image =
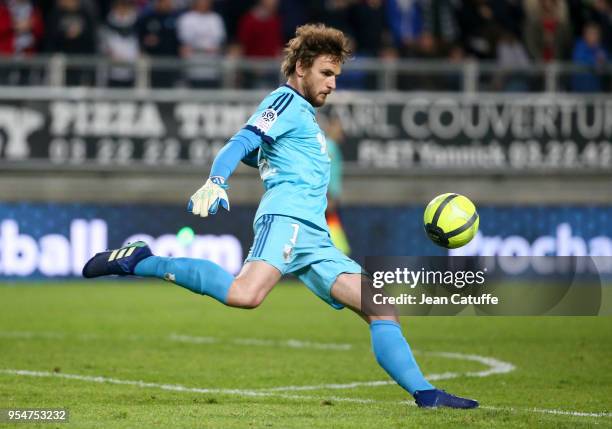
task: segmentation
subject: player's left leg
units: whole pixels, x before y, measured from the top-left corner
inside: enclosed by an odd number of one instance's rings
[[[286,264],[284,254],[285,244],[291,241],[295,233],[294,222],[285,217],[264,215],[255,222],[255,240],[248,257],[239,275],[235,277],[214,262],[200,259],[154,256],[145,242],[136,242],[118,249],[97,253],[86,264],[83,269],[83,277],[92,278],[110,275],[128,276],[132,275],[164,279],[201,295],[207,295],[228,306],[243,308],[257,308],[280,279]]]
[[[92,278],[110,275],[153,277],[166,280],[180,285],[196,293],[208,295],[225,304],[229,289],[234,279],[232,275],[216,264],[210,261],[187,258],[167,258],[153,255],[149,247],[145,242],[139,241],[120,248],[98,253],[87,262],[83,269],[83,277]]]
[[[98,253],[91,258],[83,268],[83,277],[92,278],[110,275],[151,277],[166,280],[185,288],[200,295],[207,295],[228,306],[244,308],[255,308],[261,303],[281,277],[281,272],[274,266],[263,261],[253,261],[245,263],[240,273],[235,277],[213,262],[201,259],[162,257],[153,255],[149,247],[143,242],[136,242],[121,248]]]
[[[422,407],[474,408],[478,406],[478,401],[458,397],[437,389],[428,382],[423,375],[401,330],[398,317],[393,306],[374,306],[371,296],[374,292],[369,280],[360,274],[353,274],[343,273],[338,276],[331,289],[331,297],[336,301],[348,307],[364,319],[370,326],[372,347],[378,363],[397,383],[414,396],[417,404]]]

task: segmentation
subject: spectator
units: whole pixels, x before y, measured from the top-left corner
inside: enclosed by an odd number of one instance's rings
[[[524,0],[524,8],[526,16],[524,36],[527,48],[532,57],[537,61],[541,61],[548,62],[554,60],[562,60],[568,57],[568,50],[571,45],[572,35],[567,6],[565,2],[561,0]]]
[[[173,0],[173,4],[174,10],[178,11],[179,15],[187,11],[192,7],[194,0]]]
[[[353,28],[351,21],[350,0],[329,0],[324,2],[323,7],[323,13],[321,17],[321,22],[328,26],[338,29],[348,35],[353,36]]]
[[[420,4],[417,0],[387,0],[387,18],[391,31],[394,42],[399,52],[400,56],[405,57],[412,56],[417,52],[418,41],[423,32],[423,21],[422,10]]]
[[[140,14],[148,10],[151,10],[151,1],[149,0],[133,0],[133,2]]]
[[[96,12],[98,15],[104,19],[110,14],[112,8],[115,3],[115,0],[97,0],[96,8]]]
[[[82,5],[80,0],[56,0],[56,6],[51,13],[47,30],[45,35],[46,47],[49,52],[59,52],[69,54],[79,54],[90,55],[96,52],[95,22],[93,18]]]
[[[417,56],[419,52],[419,43],[420,39],[423,34],[423,17],[421,3],[419,0],[387,0],[385,9],[387,20],[390,30],[392,41],[396,49],[393,51],[387,48],[383,48],[386,56],[390,52],[388,59],[392,60],[393,55],[397,55],[398,58],[404,58]],[[419,87],[420,82],[417,83],[413,72],[399,72],[397,76],[397,87],[401,90],[413,90]]]
[[[179,45],[176,28],[177,18],[172,0],[154,0],[153,9],[149,11],[145,11],[140,17],[137,22],[137,29],[140,45],[142,52],[152,57],[178,57]],[[151,85],[154,87],[171,87],[176,84],[177,76],[177,71],[168,64],[154,64],[151,73]]]
[[[96,26],[92,16],[83,5],[80,0],[58,0],[49,18],[45,38],[47,51],[53,53],[62,53],[70,55],[93,55],[96,51]],[[67,67],[66,74],[66,84],[70,86],[75,85],[93,85],[93,69],[80,65],[73,67]]]
[[[524,21],[524,13],[522,0],[489,0],[488,2],[491,8],[495,20],[503,30],[504,33],[509,32],[513,34],[516,40],[521,40],[522,38]]]
[[[590,5],[594,3],[594,0],[565,0],[565,6],[567,9],[569,19],[572,32],[571,37],[574,42],[581,37],[582,37],[584,25],[589,19]]]
[[[242,54],[247,57],[273,58],[280,55],[283,47],[282,30],[282,25],[280,17],[277,11],[278,5],[278,0],[259,0],[254,8],[252,9],[240,19],[238,26],[238,39],[242,50]]]
[[[443,88],[449,91],[461,91],[464,87],[464,73],[460,70],[460,66],[466,61],[465,52],[461,44],[457,42],[449,47],[448,50],[447,60],[449,64],[455,65],[455,69],[447,74],[443,80],[443,83],[438,88]]]
[[[387,23],[383,0],[362,0],[352,6],[351,11],[351,21],[354,37],[356,44],[356,53],[363,56],[374,57],[378,56],[390,38],[390,32]]]
[[[42,16],[39,9],[29,0],[8,0],[4,1],[0,1],[0,54],[7,55],[12,55],[31,54],[37,52],[43,35],[44,26]]]
[[[38,51],[39,45],[44,31],[43,19],[40,10],[29,0],[12,0],[0,1],[0,55],[8,55],[17,56],[30,55]],[[8,70],[0,70],[0,72],[3,76],[2,81],[10,85],[15,85],[28,84],[35,80],[33,74],[33,70],[17,65],[13,67],[11,65]]]
[[[490,60],[494,59],[496,54],[496,44],[499,28],[499,24],[495,21],[492,9],[487,0],[466,0],[459,12],[459,20],[461,31],[461,39],[466,53],[479,59]]]
[[[215,10],[219,12],[224,21],[227,35],[227,39],[230,44],[235,44],[237,40],[238,26],[241,17],[247,13],[255,4],[256,0],[242,0],[238,1],[234,0],[215,0]]]
[[[591,12],[592,20],[598,24],[601,32],[601,41],[604,48],[608,53],[612,53],[612,0],[595,0],[593,3],[593,8]]]
[[[419,51],[427,56],[443,56],[450,52],[451,47],[460,37],[460,31],[459,24],[457,20],[458,6],[456,0],[423,0],[423,33],[420,38],[419,43]]]
[[[598,71],[608,60],[608,54],[601,44],[600,27],[595,23],[589,23],[585,25],[583,32],[583,37],[576,42],[573,53],[573,61],[577,64],[583,65],[593,69],[593,72],[578,73],[573,76],[572,83],[572,89],[576,92],[599,92],[602,88],[601,78]]]
[[[352,45],[351,49],[354,54],[354,58],[358,64],[361,57],[366,59],[379,56],[385,47],[391,44],[391,38],[387,23],[383,0],[361,0],[351,5],[346,11],[346,26],[350,27],[349,34],[353,35],[350,39]],[[344,71],[337,81],[338,88],[345,89],[374,89],[378,86],[379,76],[378,71],[366,71],[353,69]]]
[[[282,28],[282,23],[277,10],[278,6],[278,0],[259,0],[253,9],[252,9],[240,19],[238,26],[238,39],[240,46],[242,55],[251,58],[274,58],[280,55],[283,47]],[[276,70],[268,72],[251,71],[244,73],[245,86],[250,88],[275,86],[278,82],[278,73]]]
[[[218,60],[222,50],[226,35],[224,23],[220,15],[212,10],[212,0],[193,0],[192,10],[179,17],[178,23],[178,36],[181,44],[180,51],[180,56],[188,62],[192,62]],[[215,61],[209,65],[202,64],[198,65],[189,65],[186,72],[186,77],[191,87],[212,87],[219,86],[220,71],[214,63],[219,63]]]
[[[281,17],[282,27],[283,41],[287,41],[295,35],[295,30],[296,28],[309,22],[313,22],[313,16],[316,9],[311,1],[305,0],[298,1],[292,0],[280,0],[279,13]]]
[[[511,31],[505,31],[499,39],[496,50],[497,56],[497,64],[500,66],[501,70],[497,77],[497,81],[495,85],[497,90],[503,90],[509,92],[528,92],[530,87],[528,77],[525,73],[518,69],[522,69],[527,70],[531,62],[525,48],[522,44]],[[510,69],[508,72],[503,69]]]
[[[135,71],[133,66],[125,63],[134,63],[137,61],[139,54],[138,38],[136,28],[136,23],[138,16],[138,12],[134,3],[132,0],[115,0],[108,15],[105,23],[101,31],[101,38],[102,52],[112,60],[124,64],[111,65],[109,72],[109,85],[115,87],[128,87],[134,85],[135,75]]]

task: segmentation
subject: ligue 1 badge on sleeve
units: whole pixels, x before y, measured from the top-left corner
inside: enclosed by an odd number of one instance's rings
[[[265,132],[269,131],[272,126],[277,118],[277,112],[273,109],[269,108],[262,112],[262,113],[255,123],[254,126],[260,130],[265,133]]]

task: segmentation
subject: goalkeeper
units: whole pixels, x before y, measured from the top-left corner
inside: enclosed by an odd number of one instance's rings
[[[256,214],[254,224],[254,241],[241,271],[235,278],[215,263],[205,260],[153,256],[146,243],[138,242],[119,249],[96,254],[84,267],[83,275],[88,278],[114,274],[153,277],[167,280],[199,294],[207,295],[231,307],[256,308],[284,275],[292,272],[316,295],[336,309],[348,307],[369,323],[372,348],[378,362],[395,381],[412,395],[420,407],[473,408],[479,406],[476,401],[458,397],[437,389],[424,378],[402,333],[398,317],[368,315],[361,305],[362,268],[332,244],[325,219],[326,199],[330,166],[325,137],[316,120],[315,109],[324,105],[329,94],[335,89],[337,76],[349,54],[348,41],[342,32],[322,25],[305,25],[297,29],[295,37],[287,44],[282,70],[288,82],[269,94],[262,102],[243,128],[234,135],[216,157],[206,184],[191,197],[188,208],[194,215],[205,217],[215,214],[221,208],[230,210],[226,183],[240,161],[258,167],[266,190]]]

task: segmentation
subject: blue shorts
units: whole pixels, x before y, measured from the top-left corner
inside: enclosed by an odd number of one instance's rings
[[[245,262],[258,261],[263,261],[275,267],[283,274],[294,274],[314,293],[320,298],[336,309],[345,307],[331,298],[331,289],[338,276],[343,273],[362,273],[361,266],[344,254],[334,246],[327,231],[298,219],[281,215],[263,215],[257,219],[254,225],[255,238]]]

